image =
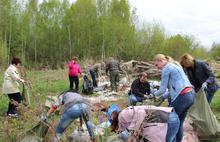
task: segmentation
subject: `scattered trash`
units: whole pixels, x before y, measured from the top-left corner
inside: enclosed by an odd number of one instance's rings
[[[82,129],[75,129],[72,134],[71,133],[68,137],[68,142],[90,142],[90,137],[85,125],[86,124],[83,124]],[[107,122],[105,122],[101,123],[102,124],[96,126],[94,125],[93,124],[94,130],[94,132],[96,136],[103,135],[104,135],[105,129],[106,128],[107,128],[111,125]]]
[[[189,122],[192,120],[186,119],[186,122],[185,120],[183,128],[184,130],[184,134],[182,142],[199,142],[199,140],[197,134],[193,128],[191,124],[193,122]]]
[[[57,100],[58,96],[47,96],[45,104],[45,108],[46,107],[50,108],[53,103]]]

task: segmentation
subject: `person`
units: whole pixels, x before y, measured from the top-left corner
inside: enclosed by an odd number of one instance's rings
[[[107,75],[109,71],[110,75],[110,80],[112,92],[113,91],[117,92],[118,91],[119,75],[119,71],[121,70],[120,65],[118,61],[112,58],[110,58],[110,59],[106,64],[106,73]]]
[[[85,94],[92,94],[94,89],[92,82],[87,75],[85,75],[83,76],[83,80],[82,93]]]
[[[82,128],[82,119],[85,123],[91,139],[91,142],[95,142],[95,135],[93,129],[93,125],[90,119],[91,119],[90,114],[91,109],[90,111],[91,106],[89,101],[81,96],[80,94],[73,92],[72,93],[72,90],[65,92],[61,93],[61,94],[56,101],[52,104],[50,109],[45,116],[42,117],[42,120],[47,121],[51,114],[52,113],[59,107],[63,106],[64,108],[64,112],[56,128],[56,136],[54,137],[54,141],[59,141],[61,138],[61,136],[65,129],[70,125],[72,121],[78,118],[80,118],[80,125]]]
[[[75,92],[78,92],[79,88],[79,74],[82,75],[82,72],[80,67],[78,63],[77,62],[77,57],[75,57],[68,63],[69,73],[70,89],[73,90],[73,83],[75,83]]]
[[[18,69],[20,68],[21,64],[21,60],[18,58],[13,58],[11,62],[11,64],[7,69],[4,74],[3,90],[3,94],[4,94],[8,95],[9,101],[7,113],[7,116],[14,117],[18,117],[17,107],[20,102],[21,104],[22,98],[19,88],[19,83],[25,83],[25,80],[22,79],[19,74]]]
[[[133,142],[135,140],[145,140],[153,142],[176,142],[176,133],[178,132],[179,126],[179,119],[173,108],[169,107],[144,106],[131,106],[126,108],[120,112],[114,111],[111,115],[111,121],[112,119],[111,127],[112,131],[119,133],[119,138],[120,138],[129,142]]]
[[[89,72],[91,76],[93,83],[93,87],[97,87],[98,82],[97,78],[99,77],[101,69],[101,64],[99,63],[98,63],[94,64],[94,65],[90,67]]]
[[[218,89],[219,87],[217,84],[216,78],[215,77],[210,67],[207,62],[195,59],[190,54],[186,53],[182,55],[181,58],[180,62],[186,73],[190,81],[194,87],[196,92],[198,92],[202,86],[202,88],[204,88],[209,105],[210,104],[215,93]]]
[[[105,106],[107,105],[102,106],[101,111],[105,112],[107,117],[108,122],[111,124],[112,120],[111,121],[111,116],[114,111],[119,112],[120,112],[120,109],[118,105],[114,103],[115,104],[113,104],[109,106]]]
[[[136,105],[137,102],[141,102],[146,99],[148,98],[144,95],[150,95],[150,85],[148,81],[147,80],[147,73],[143,72],[145,73],[143,73],[138,77],[140,78],[135,79],[132,83],[131,88],[128,94],[129,94],[129,99],[132,105]]]
[[[173,63],[169,62],[165,55],[161,54],[157,54],[154,58],[154,63],[158,68],[162,70],[161,77],[161,81],[159,90],[151,93],[156,96],[161,96],[160,99],[165,99],[170,98],[169,106],[173,107],[179,118],[180,122],[180,126],[177,134],[176,139],[177,142],[181,142],[182,141],[183,133],[183,123],[185,119],[187,112],[190,107],[194,102],[194,92],[191,84],[183,70],[183,68]],[[167,87],[168,89],[168,94],[167,91]]]

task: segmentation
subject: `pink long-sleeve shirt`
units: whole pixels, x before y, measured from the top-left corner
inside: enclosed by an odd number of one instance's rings
[[[78,75],[82,73],[81,70],[80,66],[78,65],[80,64],[78,64],[74,61],[73,60],[68,63],[69,72],[69,76],[73,77],[77,77]]]
[[[165,142],[166,138],[167,128],[167,123],[148,123],[144,122],[144,120],[147,115],[145,110],[153,109],[154,110],[161,110],[167,112],[171,112],[172,110],[172,108],[163,107],[147,106],[135,106],[133,107],[129,107],[120,112],[118,119],[119,119],[119,131],[123,131],[126,129],[131,130],[135,130],[138,128],[139,131],[140,129],[146,139],[147,138],[150,142]]]

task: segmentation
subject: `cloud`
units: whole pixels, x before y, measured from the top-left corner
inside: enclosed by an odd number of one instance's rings
[[[215,40],[215,42],[220,42],[220,15],[220,11],[219,9],[220,5],[220,1],[218,0],[163,0],[129,0],[132,7],[137,7],[137,13],[140,19],[149,22],[155,20],[160,21],[164,26],[168,33],[174,34],[179,33],[191,34],[195,36],[200,40],[203,45],[209,48]]]

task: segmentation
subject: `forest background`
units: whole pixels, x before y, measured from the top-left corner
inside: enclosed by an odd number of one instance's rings
[[[131,6],[127,0],[78,0],[74,3],[67,0],[43,0],[40,2],[37,0],[0,0],[0,66],[7,67],[12,57],[20,57],[27,68],[31,68],[40,69],[45,67],[50,69],[65,68],[66,62],[74,56],[78,56],[82,60],[87,59],[100,60],[104,60],[111,56],[126,61],[132,59],[150,61],[156,53],[163,53],[172,57],[177,60],[185,52],[189,52],[197,58],[204,59],[216,59],[220,54],[220,43],[213,43],[210,49],[203,46],[195,36],[191,35],[181,34],[171,35],[166,32],[166,30],[160,22],[154,21],[150,23],[140,21],[135,8]]]

